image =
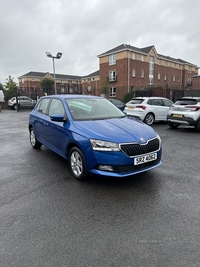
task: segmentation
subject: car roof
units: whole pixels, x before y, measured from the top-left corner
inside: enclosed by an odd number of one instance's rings
[[[136,98],[132,98],[132,100],[135,99],[168,99],[164,97],[134,97]]]
[[[60,94],[56,95],[50,95],[39,97],[42,98],[52,98],[54,97],[62,99],[71,99],[75,98],[84,99],[88,98],[89,99],[98,99],[96,98],[102,99],[106,99],[105,97],[97,96],[90,95],[76,94]]]
[[[196,99],[194,100],[199,99],[200,99],[200,95],[199,97],[195,96],[185,96],[187,97],[183,97],[179,99]]]

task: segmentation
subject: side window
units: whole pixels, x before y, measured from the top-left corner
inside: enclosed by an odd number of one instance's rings
[[[162,100],[160,99],[153,99],[152,101],[153,105],[158,106],[164,106],[164,104]]]
[[[38,105],[36,109],[37,111],[42,113],[47,114],[47,108],[49,103],[51,99],[49,98],[44,98],[46,99],[42,99]]]
[[[49,110],[49,115],[51,116],[53,114],[59,114],[63,116],[64,116],[65,112],[63,105],[60,99],[52,99]]]
[[[166,106],[170,107],[173,103],[171,101],[164,99],[163,99],[165,106]]]

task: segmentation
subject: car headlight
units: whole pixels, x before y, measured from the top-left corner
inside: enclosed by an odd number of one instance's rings
[[[102,140],[90,139],[90,140],[93,150],[100,151],[120,151],[119,146],[119,144],[117,143],[104,141]]]

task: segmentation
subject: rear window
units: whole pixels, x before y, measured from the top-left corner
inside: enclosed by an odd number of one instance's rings
[[[127,103],[130,104],[140,104],[145,100],[143,99],[132,99]]]
[[[196,99],[178,99],[175,103],[175,105],[196,105],[199,101]]]

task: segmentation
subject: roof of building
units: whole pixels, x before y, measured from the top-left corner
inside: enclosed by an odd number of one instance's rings
[[[125,51],[130,51],[138,53],[145,55],[148,55],[153,48],[156,54],[159,59],[162,59],[174,62],[180,64],[188,64],[194,66],[198,68],[198,66],[194,64],[188,62],[184,60],[178,58],[178,59],[168,56],[167,56],[160,54],[157,53],[154,45],[148,46],[149,47],[140,48],[132,46],[128,44],[122,44],[118,46],[99,55],[98,56],[99,58],[104,56],[113,54],[113,53]]]
[[[99,70],[96,71],[88,75],[84,76],[68,75],[56,73],[56,77],[57,79],[74,80],[79,80],[86,77],[92,77],[99,76]],[[18,78],[31,77],[44,78],[49,75],[52,76],[53,79],[54,75],[53,73],[45,72],[38,72],[33,71],[29,72],[17,78],[20,79]]]
[[[29,77],[36,77],[45,78],[45,76],[50,75],[53,77],[54,77],[54,74],[53,73],[45,72],[38,72],[33,71],[29,72],[17,78]],[[56,78],[63,79],[73,80],[74,78],[74,80],[77,79],[75,80],[81,79],[81,76],[70,75],[60,74],[56,73]]]

